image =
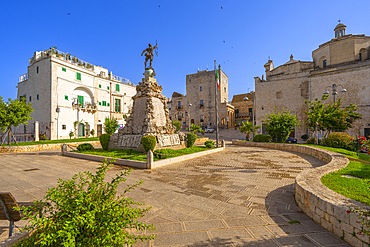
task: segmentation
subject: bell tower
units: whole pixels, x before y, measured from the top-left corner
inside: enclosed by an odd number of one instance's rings
[[[338,24],[335,28],[334,30],[335,34],[335,38],[339,38],[345,36],[346,27],[342,22],[341,24],[341,20],[338,20]]]

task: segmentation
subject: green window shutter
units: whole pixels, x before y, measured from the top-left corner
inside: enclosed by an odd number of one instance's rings
[[[68,95],[63,96],[65,97],[65,100],[68,100]]]
[[[111,89],[109,88],[111,87],[107,86],[107,90]]]
[[[102,103],[100,102],[97,103],[100,105],[102,105]]]
[[[107,106],[110,106],[110,103],[107,103]]]
[[[119,92],[120,90],[120,85],[118,84],[116,84],[116,91]]]
[[[102,87],[100,83],[99,86],[100,89]]]
[[[106,101],[102,101],[102,106],[106,106],[107,105]]]
[[[84,96],[82,96],[78,95],[78,104],[82,105],[80,106],[83,107],[84,107]]]
[[[76,79],[80,81],[81,79],[81,73],[77,72],[76,73]]]
[[[115,99],[115,112],[121,112],[121,100],[119,99]]]
[[[65,72],[66,72],[66,68],[62,67],[62,71]]]

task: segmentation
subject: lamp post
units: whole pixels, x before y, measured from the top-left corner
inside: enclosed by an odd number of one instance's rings
[[[330,86],[326,87],[324,93],[325,95],[329,95],[331,93],[328,90],[328,88],[332,88],[333,101],[335,104],[336,100],[336,95],[338,95],[338,91],[337,88],[339,87],[341,88],[340,92],[347,92],[347,88],[346,90],[342,85],[333,84]]]
[[[60,108],[58,105],[56,109],[57,116],[56,121],[57,119],[57,141],[59,138],[59,118]]]
[[[76,135],[77,138],[78,136],[80,131],[79,120],[79,115],[80,107],[81,105],[79,103],[77,98],[74,98],[72,102],[72,109],[76,109],[77,111],[77,133],[75,133]]]
[[[254,93],[251,94],[252,100],[251,98],[252,102],[252,140],[253,140],[255,132],[255,127],[254,112],[254,99],[255,101]],[[245,95],[244,100],[248,100],[250,99],[246,96]]]
[[[189,133],[191,129],[190,128],[191,124],[190,113],[190,107],[193,105],[190,103],[187,105],[189,106],[188,113],[188,118],[189,126],[188,124],[189,129]]]

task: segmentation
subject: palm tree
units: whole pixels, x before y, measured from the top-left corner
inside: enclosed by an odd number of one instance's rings
[[[250,122],[249,121],[245,121],[244,123],[243,121],[240,127],[240,130],[241,132],[246,134],[246,140],[249,141],[250,139],[250,134],[260,128],[260,126],[252,126],[254,125]]]

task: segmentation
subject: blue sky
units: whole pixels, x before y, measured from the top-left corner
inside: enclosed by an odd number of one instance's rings
[[[335,36],[333,30],[340,18],[347,27],[347,34],[363,34],[370,35],[369,17],[367,13],[370,8],[370,0],[346,1],[340,0],[280,1],[266,0],[262,1],[252,0],[189,0],[185,1],[167,0],[108,0],[104,1],[68,0],[61,1],[51,0],[40,0],[26,1],[2,1],[0,13],[0,39],[1,59],[0,96],[6,99],[16,97],[18,77],[27,72],[28,60],[34,52],[48,49],[52,46],[93,64],[103,66],[117,75],[126,77],[136,84],[142,79],[144,57],[139,56],[148,43],[154,43],[157,39],[159,48],[159,56],[154,59],[153,66],[157,73],[157,79],[163,90],[165,96],[170,97],[174,91],[185,94],[185,75],[194,73],[199,69],[213,70],[213,60],[217,61],[229,78],[229,100],[236,94],[243,93],[254,89],[254,77],[264,74],[264,65],[269,57],[273,60],[276,67],[288,61],[291,54],[298,60],[311,61],[312,50]]]

